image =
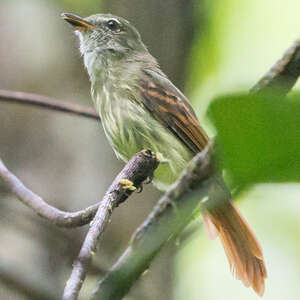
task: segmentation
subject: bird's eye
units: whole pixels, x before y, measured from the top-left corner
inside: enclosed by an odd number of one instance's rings
[[[107,27],[111,30],[115,31],[120,29],[119,23],[115,20],[111,19],[112,20],[108,20],[107,23]]]

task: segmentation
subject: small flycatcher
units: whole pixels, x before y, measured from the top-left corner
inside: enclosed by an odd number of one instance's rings
[[[208,142],[208,136],[200,125],[198,120],[186,97],[178,90],[161,70],[157,62],[144,45],[138,32],[129,22],[122,18],[106,14],[97,14],[84,18],[65,12],[62,17],[73,26],[80,41],[80,51],[83,56],[85,66],[90,77],[92,98],[101,118],[102,123],[107,139],[118,157],[126,162],[136,153],[144,149],[148,149],[162,154],[167,163],[160,165],[155,172],[153,181],[157,188],[164,190],[178,178],[181,172],[194,155],[204,149]],[[251,286],[261,296],[264,292],[264,281],[267,275],[262,253],[259,243],[246,222],[231,202],[230,194],[221,178],[216,179],[211,196],[204,204],[204,223],[210,237],[219,236],[222,242],[231,267],[239,279],[243,281],[246,286]]]

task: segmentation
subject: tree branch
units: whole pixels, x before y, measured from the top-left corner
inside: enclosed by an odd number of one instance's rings
[[[24,204],[35,211],[39,216],[49,221],[55,225],[60,227],[64,227],[68,228],[82,226],[90,222],[95,215],[100,204],[98,203],[76,212],[68,212],[60,210],[48,204],[39,196],[26,187],[24,185],[18,178],[7,169],[0,158],[0,177],[5,184],[6,188],[12,193]],[[146,177],[153,173],[153,168],[155,170],[157,162],[155,157],[150,158],[146,155],[146,151],[144,155],[139,153],[133,157],[133,159],[126,165],[117,178],[121,175],[123,176],[130,174],[129,178],[131,181],[139,183],[140,178]],[[127,193],[121,192],[118,195],[118,201],[119,203],[123,201],[127,198]],[[109,192],[113,186],[111,186],[108,191]],[[131,168],[131,170],[127,169]]]
[[[300,40],[298,40],[287,50],[283,56],[259,81],[250,91],[252,93],[271,92],[275,92],[275,96],[284,96],[292,89],[300,75]]]
[[[64,291],[63,300],[73,300],[77,299],[82,285],[86,275],[87,269],[91,262],[92,256],[95,252],[98,239],[104,231],[112,214],[114,208],[118,206],[118,204],[126,200],[132,193],[134,189],[124,189],[124,185],[120,184],[120,180],[123,179],[128,180],[133,183],[133,188],[139,188],[146,179],[153,176],[153,172],[157,167],[159,163],[155,154],[148,150],[137,153],[128,163],[115,179],[107,191],[104,197],[100,203],[95,217],[92,222],[78,256],[73,265],[73,269]]]
[[[208,146],[192,160],[179,178],[159,201],[147,218],[134,233],[128,247],[119,259],[103,279],[99,283],[98,288],[92,299],[111,300],[118,300],[123,298],[129,290],[132,285],[149,266],[152,260],[166,242],[184,228],[190,220],[192,214],[199,206],[201,199],[207,194],[211,184],[214,180],[210,147]]]
[[[76,212],[68,212],[60,210],[52,206],[47,203],[39,196],[26,187],[24,185],[17,177],[8,170],[0,158],[0,177],[4,183],[7,189],[12,193],[24,204],[35,211],[39,216],[43,218],[60,227],[75,227],[84,225],[90,222],[96,213],[98,208],[99,204],[95,204],[83,210]]]
[[[72,114],[89,118],[97,120],[100,120],[99,115],[96,110],[90,107],[70,103],[47,97],[41,95],[21,92],[16,91],[0,90],[0,101],[4,101],[10,103],[16,103],[20,104],[33,106],[49,110],[52,110]]]

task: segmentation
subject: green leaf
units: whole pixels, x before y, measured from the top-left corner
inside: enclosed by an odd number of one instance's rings
[[[280,98],[273,95],[266,95],[241,94],[217,98],[212,102],[208,110],[208,114],[213,123],[217,132],[216,147],[217,159],[219,166],[227,171],[234,185],[244,185],[256,183],[271,182],[281,182],[300,181],[300,97],[296,95],[289,98]]]

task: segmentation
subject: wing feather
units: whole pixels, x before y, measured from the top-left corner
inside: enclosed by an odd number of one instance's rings
[[[148,76],[146,80],[141,80],[139,86],[142,102],[146,109],[151,112],[154,117],[177,137],[194,153],[202,151],[208,143],[208,137],[200,125],[192,107],[182,93],[173,86],[171,82],[164,78],[160,81],[158,77]],[[160,76],[157,73],[156,76]]]

